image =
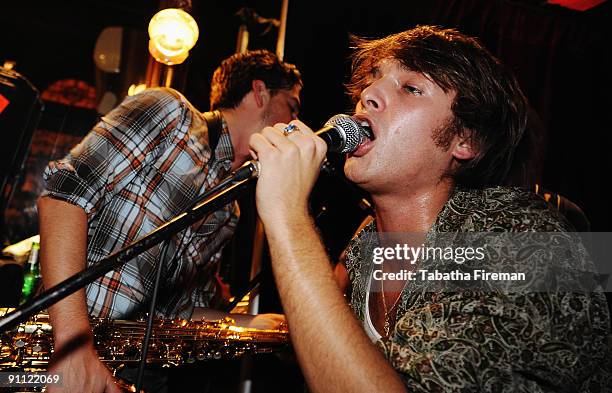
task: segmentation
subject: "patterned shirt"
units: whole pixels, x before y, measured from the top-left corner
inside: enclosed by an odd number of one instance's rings
[[[479,288],[457,291],[443,288],[448,282],[414,284],[408,280],[398,303],[398,311],[389,336],[380,338],[377,344],[411,392],[606,392],[612,389],[612,364],[610,342],[610,317],[603,293],[591,290],[547,291],[520,290],[504,291]],[[571,230],[569,224],[536,195],[517,189],[497,187],[483,190],[456,190],[425,237],[425,247],[440,244],[440,238],[472,233],[516,232],[491,259],[500,270],[517,262],[516,254],[534,263],[536,277],[543,277],[543,285],[549,277],[541,268],[552,263],[558,266],[567,264],[566,269],[555,270],[558,286],[562,282],[576,284],[574,272],[589,270],[584,247],[565,231]],[[350,304],[358,319],[365,325],[366,307],[373,307],[366,300],[373,269],[372,248],[379,246],[382,234],[377,233],[375,222],[370,222],[348,245],[345,262],[351,285]],[[444,269],[439,262],[420,259],[418,269]],[[566,277],[560,276],[562,271],[571,272]]]
[[[88,224],[87,265],[91,266],[115,251],[147,234],[185,209],[195,197],[214,186],[229,173],[234,154],[227,126],[222,120],[222,131],[212,160],[208,142],[207,126],[203,116],[179,93],[170,89],[150,89],[138,95],[126,98],[122,104],[105,116],[65,158],[50,163],[45,171],[46,190],[44,194],[79,206],[86,211]],[[231,203],[173,237],[169,243],[163,270],[157,308],[158,315],[170,318],[176,317],[189,318],[195,306],[208,306],[216,293],[214,277],[222,249],[233,233],[238,217],[237,204]],[[146,306],[153,289],[155,264],[160,260],[161,246],[155,246],[116,270],[87,286],[86,294],[89,313],[93,316],[117,318],[132,318]]]

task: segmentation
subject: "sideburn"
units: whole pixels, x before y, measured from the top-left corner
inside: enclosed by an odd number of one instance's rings
[[[463,133],[459,124],[454,115],[451,115],[445,122],[432,132],[432,139],[435,145],[440,148],[444,151],[448,151],[450,149],[453,138],[457,135],[459,136]]]

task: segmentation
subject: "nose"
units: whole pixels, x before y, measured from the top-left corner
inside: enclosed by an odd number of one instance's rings
[[[382,88],[381,84],[383,83],[383,79],[378,79],[370,84],[364,89],[362,91],[360,97],[360,102],[362,107],[368,109],[375,111],[380,111],[384,109],[385,105],[385,99]]]

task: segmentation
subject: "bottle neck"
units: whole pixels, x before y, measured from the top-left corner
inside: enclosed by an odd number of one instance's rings
[[[27,270],[31,272],[36,271],[38,271],[38,262],[39,246],[37,243],[33,243],[27,262],[28,264]]]

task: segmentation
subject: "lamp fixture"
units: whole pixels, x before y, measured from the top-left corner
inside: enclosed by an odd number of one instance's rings
[[[183,10],[175,8],[169,8],[161,11],[154,15],[149,24],[148,31],[150,39],[149,44],[149,51],[156,61],[169,65],[181,64],[188,57],[189,51],[195,44],[198,38],[199,30],[196,22],[193,17]]]

